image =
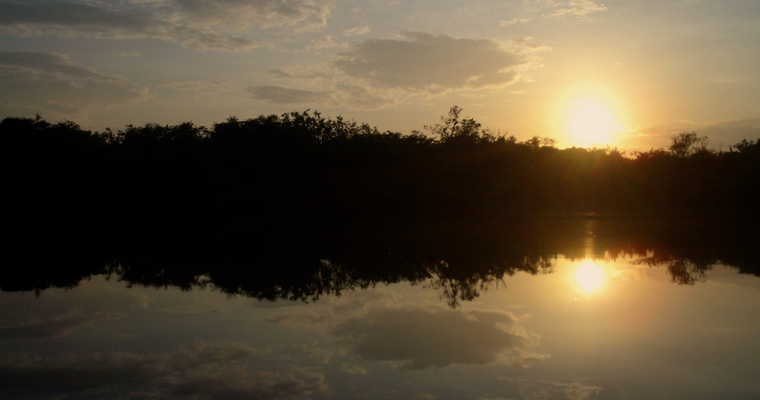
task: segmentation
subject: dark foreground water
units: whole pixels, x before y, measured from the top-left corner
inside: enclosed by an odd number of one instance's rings
[[[757,243],[751,236],[695,233],[691,226],[656,231],[629,221],[549,221],[545,230],[488,228],[501,233],[479,236],[477,242],[456,242],[457,233],[443,234],[439,247],[409,238],[370,245],[343,240],[336,246],[354,246],[345,252],[324,251],[335,258],[297,259],[310,266],[293,267],[298,244],[289,247],[292,254],[280,253],[288,269],[272,261],[266,274],[257,269],[247,270],[219,255],[201,263],[235,264],[232,270],[203,269],[185,260],[192,273],[183,275],[182,267],[150,254],[110,264],[100,272],[86,273],[67,264],[5,279],[0,297],[0,398],[102,399],[309,399],[760,399],[760,285]],[[241,258],[260,268],[278,257],[254,253]]]

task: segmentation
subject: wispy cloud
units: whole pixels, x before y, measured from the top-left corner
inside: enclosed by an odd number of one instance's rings
[[[119,52],[115,54],[118,57],[123,57],[127,58],[136,57],[141,57],[142,55],[141,53],[136,51],[131,51],[133,52]]]
[[[130,83],[120,76],[101,74],[91,69],[80,67],[65,55],[35,52],[0,52],[0,87],[4,87],[0,94],[0,105],[5,112],[26,115],[33,113],[43,113],[55,116],[64,113],[80,113],[95,109],[109,108],[115,105],[147,100],[150,96],[147,88]]]
[[[309,50],[316,50],[335,47],[339,45],[337,44],[330,35],[325,35],[316,38],[312,40],[312,44],[309,48]]]
[[[169,88],[179,90],[187,90],[191,91],[206,90],[220,87],[221,86],[229,86],[232,84],[230,82],[208,81],[168,81],[157,85],[157,87],[165,88]]]
[[[248,29],[252,27],[267,28],[283,26],[294,27],[300,30],[308,30],[326,25],[332,3],[328,1],[300,0],[132,0],[133,4],[150,5],[152,9],[164,15],[169,15],[172,19],[191,25],[208,27],[213,26],[232,27],[238,29]]]
[[[710,125],[698,130],[699,136],[707,136],[710,138],[720,138],[726,141],[723,143],[724,148],[735,144],[739,142],[743,139],[756,140],[760,139],[760,118],[733,120]],[[717,140],[712,141],[718,144]]]
[[[53,0],[34,0],[26,2],[5,1],[0,1],[0,33],[22,36],[54,35],[65,37],[83,37],[117,39],[149,38],[175,42],[183,46],[201,50],[244,51],[270,44],[246,37],[249,30],[271,28],[281,26],[298,31],[310,30],[325,25],[330,12],[330,4],[303,0],[286,1],[278,0],[134,0],[126,6],[122,3],[108,7],[82,3],[65,2]]]
[[[367,26],[363,26],[365,27],[357,27],[349,29],[343,31],[343,35],[348,36],[357,36],[366,34],[370,32],[370,28]]]
[[[534,53],[553,50],[548,46],[537,43],[534,37],[526,36],[521,38],[517,38],[505,43],[505,47],[511,51],[517,54],[523,54]]]
[[[81,355],[64,354],[48,357],[15,356],[0,360],[0,395],[23,393],[34,398],[57,398],[64,395],[95,393],[103,397],[177,398],[253,398],[260,399],[297,398],[307,397],[325,390],[324,377],[320,374],[296,368],[272,368],[265,371],[242,367],[239,362],[258,357],[262,353],[246,345],[233,343],[209,343],[197,342],[180,347],[177,351],[155,355],[142,355],[116,352]]]
[[[512,382],[518,386],[520,392],[524,398],[565,398],[569,400],[586,400],[600,393],[603,389],[602,387],[594,386],[579,382],[566,383],[549,381],[534,381],[526,379],[505,378],[499,379]]]
[[[592,13],[607,11],[607,7],[602,4],[597,4],[590,0],[571,0],[566,4],[559,4],[557,9],[550,13],[547,17],[560,17],[569,16],[586,17]]]
[[[325,100],[329,100],[330,96],[329,92],[296,89],[292,89],[280,86],[272,85],[266,85],[262,86],[252,86],[248,88],[248,92],[253,98],[276,104],[306,104],[318,102]]]
[[[260,71],[264,74],[273,77],[281,79],[293,79],[294,77],[293,75],[281,69],[267,69],[269,70]]]
[[[394,104],[397,100],[392,94],[369,90],[363,87],[344,82],[335,84],[328,90],[310,90],[296,89],[275,85],[250,86],[247,90],[252,98],[274,104],[280,104],[284,105],[295,104],[333,106],[343,106],[353,109],[372,109],[383,108]]]
[[[17,293],[0,293],[0,339],[10,338],[17,339],[37,339],[64,336],[80,327],[99,321],[121,318],[136,310],[146,308],[148,304],[148,298],[137,292],[119,290],[115,287],[103,285],[102,281],[94,280],[70,293],[59,290],[45,291],[41,298],[22,296]]]
[[[388,107],[399,103],[399,95],[392,91],[368,89],[367,87],[348,83],[338,83],[335,87],[334,100],[335,98],[335,104],[346,105],[354,109],[375,109]]]
[[[656,126],[633,126],[626,132],[623,139],[632,141],[631,147],[658,148],[664,148],[671,144],[673,136],[683,132],[695,132],[702,136],[707,136],[710,141],[710,148],[726,151],[732,146],[744,139],[753,140],[760,139],[760,118],[749,118],[745,119],[738,119],[718,121],[707,121],[679,120],[676,124]]]
[[[589,399],[593,395],[597,394],[603,389],[600,387],[587,385],[580,383],[576,383],[568,384],[564,391],[565,394],[569,400],[584,400]]]
[[[526,17],[514,18],[510,20],[502,21],[502,26],[513,24],[518,22],[522,22],[526,18],[554,18],[575,17],[582,20],[591,20],[590,14],[608,11],[607,7],[603,4],[594,2],[593,0],[525,0],[523,4]]]
[[[515,17],[513,18],[508,20],[504,20],[500,21],[499,25],[502,26],[508,26],[520,23],[524,23],[529,22],[533,19],[532,18],[526,17]]]

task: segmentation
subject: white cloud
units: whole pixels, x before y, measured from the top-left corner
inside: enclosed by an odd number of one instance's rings
[[[369,40],[356,44],[351,51],[340,54],[341,58],[333,64],[341,71],[351,77],[361,79],[381,87],[402,88],[407,90],[430,91],[465,88],[478,88],[509,85],[517,80],[516,68],[528,62],[523,57],[507,50],[497,41],[485,39],[458,39],[444,35],[434,35],[418,32],[405,32],[400,40],[377,39]]]
[[[254,98],[277,104],[309,104],[347,107],[351,109],[378,109],[409,101],[426,100],[431,96],[456,90],[476,90],[508,86],[524,77],[524,72],[539,65],[536,53],[551,49],[546,46],[537,44],[533,38],[526,37],[504,42],[486,39],[457,39],[443,35],[436,36],[419,32],[402,34],[402,39],[385,40],[373,39],[357,43],[347,52],[339,53],[337,60],[327,63],[261,71],[266,75],[282,80],[284,85],[253,86],[248,89]],[[288,88],[294,83],[319,89],[311,90]]]
[[[354,354],[370,360],[402,362],[400,367],[406,369],[422,369],[430,367],[444,367],[454,364],[488,364],[500,361],[520,365],[544,357],[528,352],[533,340],[514,326],[516,318],[509,313],[492,311],[435,310],[418,308],[400,309],[375,309],[362,316],[346,320],[334,327],[332,333],[343,340]]]
[[[148,88],[132,84],[119,76],[100,74],[90,69],[78,66],[65,55],[34,52],[0,52],[0,85],[3,89],[0,93],[0,112],[6,115],[27,115],[40,112],[48,116],[63,116],[94,111],[120,104],[138,102],[149,98]]]
[[[400,100],[400,95],[394,95],[393,91],[375,90],[369,89],[365,87],[354,84],[346,83],[337,83],[333,97],[335,100],[335,104],[344,105],[354,109],[375,109],[388,107],[397,104]]]

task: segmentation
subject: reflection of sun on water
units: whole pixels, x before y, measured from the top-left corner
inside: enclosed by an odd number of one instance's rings
[[[575,278],[578,284],[581,286],[585,293],[590,294],[596,291],[604,282],[605,278],[605,274],[604,270],[589,260],[588,260],[581,263],[578,267],[575,273]]]

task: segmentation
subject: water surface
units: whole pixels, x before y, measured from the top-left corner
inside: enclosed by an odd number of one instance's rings
[[[426,250],[390,246],[374,253],[375,265],[348,250],[332,259],[304,260],[310,266],[284,272],[293,275],[289,288],[279,276],[201,269],[182,280],[179,272],[166,268],[147,272],[154,263],[113,264],[105,269],[110,273],[75,274],[71,279],[36,277],[37,289],[0,292],[0,395],[5,398],[25,398],[354,399],[666,399],[758,398],[760,389],[760,279],[751,273],[757,269],[755,249],[734,250],[724,242],[681,235],[621,235],[632,225],[597,221],[552,222],[554,237],[520,234],[510,245],[487,240]],[[270,285],[267,289],[252,283],[258,279]],[[466,254],[474,267],[468,271]]]

